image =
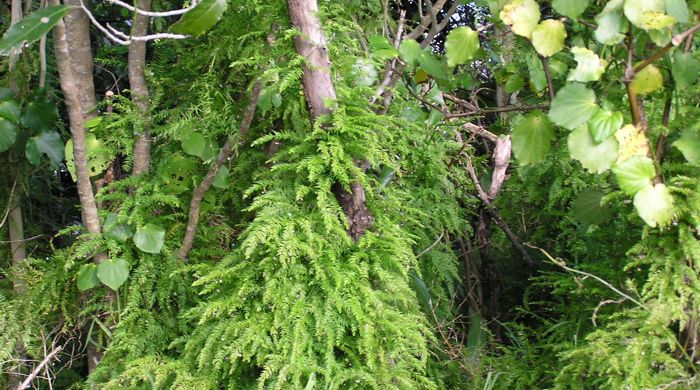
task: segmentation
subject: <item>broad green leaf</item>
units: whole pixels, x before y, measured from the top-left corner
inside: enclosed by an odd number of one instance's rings
[[[32,164],[37,165],[40,163],[40,154],[44,154],[48,156],[54,166],[62,162],[64,158],[64,145],[59,133],[52,131],[48,131],[29,138],[26,145],[25,154],[28,159]]]
[[[633,156],[647,156],[649,153],[649,142],[645,132],[631,124],[628,124],[619,129],[615,134],[615,137],[619,144],[618,157],[618,162],[623,161]]]
[[[378,58],[386,60],[387,59],[391,59],[399,55],[399,51],[391,44],[385,36],[380,36],[376,35],[378,36],[373,36],[368,39],[369,48],[371,49],[372,54]]]
[[[622,127],[623,121],[623,114],[615,110],[614,112],[600,109],[589,119],[588,126],[595,143],[601,143],[613,135]]]
[[[189,131],[182,135],[181,142],[181,146],[184,152],[190,155],[196,156],[202,158],[206,145],[206,141],[205,137],[201,134],[193,131]]]
[[[504,86],[506,93],[514,93],[522,89],[525,84],[525,79],[519,74],[512,74],[508,79]]]
[[[540,17],[540,11],[538,3],[533,0],[509,0],[500,12],[499,17],[505,24],[511,26],[513,32],[518,35],[530,38],[533,31],[539,23]]]
[[[542,62],[536,54],[530,53],[526,60],[528,68],[529,80],[531,89],[536,92],[543,91],[547,86],[546,74],[545,74]],[[552,68],[550,62],[550,70]],[[506,84],[506,90],[508,87]]]
[[[579,161],[584,168],[595,173],[602,173],[609,169],[617,159],[618,142],[615,138],[611,137],[599,144],[596,144],[591,135],[587,125],[584,124],[575,130],[571,132],[568,138],[568,148],[572,158]]]
[[[185,34],[195,36],[201,35],[215,25],[221,18],[227,7],[227,0],[202,0],[190,11],[184,14],[181,19],[170,27],[171,32],[179,34]]]
[[[595,38],[600,42],[607,45],[614,45],[623,41],[625,37],[624,33],[626,32],[627,22],[623,17],[622,12],[623,0],[614,0],[608,2],[602,12],[595,18],[598,25],[595,31]]]
[[[473,58],[480,46],[478,34],[469,27],[458,27],[450,32],[447,37],[445,43],[445,48],[448,64],[451,67],[466,63]]]
[[[68,13],[72,7],[63,5],[44,8],[32,13],[8,29],[5,33],[0,41],[0,55],[4,56],[8,56],[14,53],[18,53],[24,43],[31,43],[38,40],[60,21],[60,19]]]
[[[167,159],[162,161],[158,168],[158,175],[164,183],[163,189],[169,193],[178,195],[192,188],[193,182],[192,178],[197,175],[197,166],[192,158],[185,157],[182,153],[179,152],[174,154]]]
[[[112,159],[108,152],[103,146],[102,142],[98,140],[93,133],[86,133],[86,142],[88,169],[91,177],[98,175],[108,168],[112,164]],[[65,145],[65,152],[66,166],[74,181],[77,181],[75,169],[73,150],[73,142],[70,138]]]
[[[572,130],[577,128],[588,120],[598,109],[595,99],[595,94],[593,90],[586,88],[583,84],[577,83],[569,83],[559,90],[552,102],[548,116],[556,124],[567,129]]]
[[[582,223],[587,225],[596,224],[601,224],[606,222],[612,217],[612,209],[606,204],[602,204],[602,200],[605,194],[597,190],[588,188],[580,192],[573,203],[573,212],[575,219]]]
[[[651,227],[663,227],[669,224],[673,220],[674,204],[673,197],[668,189],[662,182],[653,186],[650,185],[640,190],[634,197],[634,205],[640,217]]]
[[[655,177],[655,170],[653,162],[648,156],[634,156],[626,160],[617,163],[613,166],[612,171],[615,175],[617,181],[622,191],[629,195],[634,195],[643,188],[653,185],[651,180]]]
[[[551,143],[555,136],[552,124],[545,114],[540,111],[533,111],[515,124],[512,135],[512,146],[515,156],[519,163],[523,165],[532,164],[542,161],[546,156],[550,149]]]
[[[581,47],[573,47],[571,50],[577,62],[577,67],[569,72],[568,81],[586,82],[599,80],[602,75],[605,71],[606,63],[604,60],[600,59],[598,55],[589,49]]]
[[[402,59],[407,63],[412,66],[418,66],[418,61],[423,51],[421,48],[419,43],[416,40],[410,39],[401,42],[399,49],[400,54]]]
[[[97,266],[92,263],[88,264],[84,264],[80,269],[77,276],[77,286],[80,291],[85,291],[92,288],[96,286],[100,281],[97,275]]]
[[[563,49],[565,40],[567,36],[566,30],[564,24],[558,20],[549,19],[541,22],[532,32],[532,43],[537,52],[543,56],[549,57],[557,53]]]
[[[119,258],[114,260],[110,259],[102,262],[97,266],[97,276],[101,282],[115,291],[122,285],[125,283],[129,275],[129,263],[124,259]]]
[[[421,68],[432,76],[439,79],[447,79],[448,75],[447,71],[443,62],[432,54],[424,50],[419,57],[418,60]]]
[[[662,47],[670,43],[672,39],[672,34],[670,29],[666,28],[662,29],[653,29],[647,31],[649,37],[657,46]]]
[[[0,87],[0,101],[9,100],[13,98],[14,98],[15,94],[14,93],[11,89],[4,87]]]
[[[15,143],[17,136],[17,126],[10,122],[0,117],[0,152],[3,152],[7,150]]]
[[[144,252],[156,254],[160,252],[164,243],[165,231],[162,227],[150,223],[137,230],[136,234],[134,235],[133,240],[138,249]]]
[[[688,162],[695,164],[700,164],[700,128],[696,126],[694,129],[686,129],[681,133],[681,137],[673,143],[673,146],[679,149]]]
[[[700,62],[690,53],[677,50],[674,55],[672,64],[671,65],[671,69],[675,85],[680,89],[684,89],[692,85],[697,81],[700,70]]]
[[[650,64],[636,74],[631,84],[631,88],[638,94],[649,94],[663,87],[663,76],[660,70],[652,64]]]
[[[21,125],[31,129],[38,133],[49,131],[54,129],[55,124],[58,117],[58,110],[55,104],[45,101],[40,100],[36,101],[31,101],[25,105],[20,121]]]
[[[665,6],[665,10],[667,14],[675,18],[678,22],[683,23],[688,23],[690,20],[690,12],[687,4],[685,0],[664,0]]]
[[[13,100],[7,100],[0,102],[0,118],[3,118],[15,124],[20,124],[20,106]]]
[[[590,0],[552,0],[552,6],[556,12],[569,18],[576,20],[585,10],[588,6]]]
[[[228,186],[229,169],[225,166],[221,166],[218,171],[212,183],[213,186],[220,189],[226,189]]]
[[[133,236],[133,232],[131,228],[127,223],[118,221],[118,215],[115,213],[110,213],[106,218],[103,226],[104,236],[122,243],[126,242],[127,239]]]
[[[658,23],[653,20],[655,19],[664,16],[665,8],[664,0],[625,0],[623,8],[624,14],[629,21],[634,25],[645,30],[650,29],[649,24],[654,25]],[[653,28],[660,28],[658,27],[650,27]]]

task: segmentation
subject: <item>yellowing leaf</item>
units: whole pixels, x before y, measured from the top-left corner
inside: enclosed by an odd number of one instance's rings
[[[665,10],[664,0],[625,0],[623,10],[626,17],[631,23],[640,28],[647,29],[649,28],[645,26],[645,22],[648,23],[650,16],[645,16],[646,13],[664,14]]]
[[[591,50],[583,47],[573,47],[571,50],[578,64],[576,68],[570,71],[568,78],[569,81],[587,82],[599,80],[605,70],[607,63]]]
[[[612,170],[622,191],[629,195],[634,195],[642,189],[652,185],[652,180],[656,175],[653,162],[648,156],[634,156],[624,161],[616,164]]]
[[[614,134],[619,144],[618,158],[617,162],[620,163],[628,159],[633,156],[647,156],[649,152],[648,140],[644,132],[634,126],[634,125],[629,124],[624,126]]]
[[[636,74],[631,84],[631,88],[638,94],[649,94],[663,87],[663,76],[658,68],[652,64],[650,64]]]
[[[537,52],[543,56],[550,57],[563,49],[565,39],[567,35],[564,24],[558,20],[549,19],[543,21],[536,27],[532,33],[532,43]]]
[[[538,24],[540,17],[540,12],[538,3],[533,0],[510,0],[503,8],[499,15],[500,19],[506,24],[510,26],[515,34],[530,38],[533,31]]]

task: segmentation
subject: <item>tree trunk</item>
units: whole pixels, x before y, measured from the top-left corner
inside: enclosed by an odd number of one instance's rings
[[[320,116],[332,113],[332,108],[326,105],[336,99],[336,94],[331,77],[331,64],[324,36],[318,15],[318,5],[316,0],[288,0],[288,11],[291,23],[300,30],[300,34],[295,37],[295,46],[297,53],[307,59],[303,71],[302,84],[309,107],[311,117],[314,121]],[[353,240],[358,241],[371,226],[373,219],[365,204],[365,191],[361,184],[356,181],[351,184],[350,193],[338,185],[334,185],[334,190],[348,220],[349,226],[349,234]]]
[[[79,87],[77,98],[80,103],[81,111],[85,119],[89,119],[93,118],[97,115],[96,106],[96,100],[93,76],[93,62],[92,49],[89,30],[90,22],[87,16],[80,7],[81,0],[64,0],[64,4],[76,7],[70,11],[64,19],[66,42],[69,42],[67,49],[71,68],[74,80],[78,83]],[[52,3],[59,4],[55,0],[51,0]]]
[[[150,124],[151,120],[149,106],[149,97],[148,86],[144,70],[146,58],[146,41],[131,41],[129,46],[128,59],[128,69],[132,100],[141,115],[142,125],[133,152],[133,175],[139,175],[144,173],[148,173],[150,166],[150,155],[151,145]],[[133,20],[133,24],[131,32],[131,36],[143,36],[147,34],[150,17],[136,13]],[[151,7],[151,0],[139,0],[136,4],[139,8],[145,11],[150,11]]]
[[[87,30],[87,23],[83,24],[81,18],[73,14],[66,22],[60,21],[54,29],[54,46],[60,83],[68,113],[73,144],[74,160],[77,182],[77,188],[81,207],[82,221],[89,233],[99,234],[101,230],[98,210],[92,187],[87,161],[85,128],[84,123],[85,119],[97,114],[92,109],[95,105],[94,86],[92,78],[92,58],[90,46],[89,35],[82,36],[84,26]],[[101,359],[101,351],[88,342],[87,356],[88,360],[88,370],[92,372]],[[108,259],[104,253],[95,254],[94,261],[99,263]],[[58,5],[60,0],[51,0],[51,5]],[[67,45],[71,37],[71,46]],[[76,11],[82,13],[81,9]]]

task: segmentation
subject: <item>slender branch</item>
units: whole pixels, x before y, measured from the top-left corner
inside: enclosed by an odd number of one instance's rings
[[[63,349],[63,346],[58,346],[49,353],[39,364],[26,379],[22,382],[18,388],[18,390],[23,390],[29,388],[32,382],[37,376],[44,366],[46,366],[51,359]]]
[[[453,114],[450,114],[449,118],[456,118],[472,116],[493,113],[516,112],[521,112],[537,110],[541,110],[549,108],[549,105],[543,104],[544,105],[524,106],[508,106],[500,108],[490,108],[478,109],[473,111]]]
[[[106,0],[110,3],[120,6],[138,14],[145,16],[156,17],[164,17],[180,15],[184,14],[190,11],[195,8],[198,3],[197,1],[193,1],[189,7],[181,9],[161,12],[155,12],[138,8],[119,0]]]
[[[422,34],[423,34],[430,24],[431,23],[431,19],[429,15],[424,15],[421,20],[418,26],[415,27],[411,32],[407,34],[406,39],[416,39]],[[435,3],[434,8],[441,10],[444,6],[447,0],[439,0]]]
[[[420,257],[431,250],[440,242],[444,235],[445,234],[443,230],[440,235],[432,244],[422,251],[417,255],[416,254],[416,258],[418,258]]]
[[[539,56],[539,57],[543,66],[545,75],[546,77],[548,89],[551,100],[554,100],[555,96],[555,92],[553,84],[553,81],[550,68],[549,65],[548,58],[544,56],[540,55]]]
[[[666,45],[660,49],[653,55],[645,60],[641,63],[634,67],[635,73],[640,71],[660,58],[667,52],[672,48],[678,46],[685,40],[689,37],[695,34],[700,28],[700,23],[687,30],[674,36],[671,41],[671,42]]]
[[[200,215],[201,204],[206,193],[213,183],[216,176],[223,165],[231,156],[233,150],[235,138],[229,136],[219,153],[218,157],[209,169],[202,181],[194,190],[190,204],[187,224],[185,230],[185,235],[178,253],[179,258],[186,261],[188,255],[192,248],[196,234]],[[239,127],[239,146],[244,143],[251,124],[262,88],[262,80],[257,80],[250,95],[250,99],[244,113],[243,119]]]
[[[441,22],[436,24],[433,24],[430,31],[426,37],[421,42],[421,47],[426,48],[441,31],[446,27],[450,20],[452,16],[456,11],[460,3],[459,1],[453,1],[452,6],[447,11]]]

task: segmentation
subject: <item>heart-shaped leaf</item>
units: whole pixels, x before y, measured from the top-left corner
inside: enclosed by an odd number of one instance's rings
[[[616,111],[614,112],[600,109],[589,120],[588,127],[595,142],[600,143],[604,141],[616,133],[621,127],[623,123],[623,117],[622,113]]]
[[[577,67],[571,70],[567,80],[571,81],[586,82],[599,80],[605,70],[606,62],[600,59],[599,56],[589,49],[581,47],[573,47],[571,50],[577,62]]]
[[[651,227],[663,227],[669,224],[673,220],[674,202],[673,197],[668,189],[662,182],[653,186],[649,185],[640,190],[634,197],[634,204],[640,217]]]
[[[123,222],[118,222],[118,215],[115,213],[110,213],[106,218],[104,224],[103,229],[105,237],[116,240],[117,241],[123,243],[129,238],[133,236],[133,232],[130,226]]]
[[[442,79],[448,79],[448,74],[445,65],[442,61],[432,54],[426,51],[422,51],[418,59],[421,68],[435,78]]]
[[[14,124],[19,124],[20,120],[20,107],[18,103],[13,100],[8,100],[0,102],[0,118],[4,118]]]
[[[7,120],[0,118],[0,152],[3,152],[7,150],[15,143],[17,136],[17,126]]]
[[[595,94],[593,90],[586,88],[583,84],[577,83],[569,83],[559,90],[552,102],[548,116],[556,124],[570,130],[576,129],[587,121],[598,109]]]
[[[171,32],[179,34],[185,34],[195,36],[201,35],[215,25],[221,18],[226,9],[228,4],[226,0],[203,0],[196,5],[194,9],[184,14],[181,19],[170,27]]]
[[[469,27],[463,26],[465,27],[459,27],[451,31],[448,35],[445,42],[445,48],[448,64],[450,67],[466,63],[473,58],[480,46],[478,35],[478,33]]]
[[[164,243],[165,231],[162,227],[154,224],[148,224],[143,227],[137,230],[137,231],[133,238],[135,244],[141,251],[155,254],[160,253]]]
[[[506,24],[510,26],[513,32],[518,35],[530,38],[533,30],[535,29],[539,22],[540,18],[540,11],[538,3],[533,0],[509,0],[502,9],[499,15],[500,19]]]
[[[189,131],[181,136],[181,145],[184,152],[193,156],[202,157],[206,146],[206,141],[205,137],[201,134],[193,131]]]
[[[92,288],[98,284],[99,280],[97,274],[97,266],[91,263],[89,264],[84,264],[80,269],[77,276],[77,286],[80,291],[85,291]]]
[[[583,12],[588,6],[590,0],[552,0],[552,6],[556,12],[569,18],[575,21]]]
[[[622,191],[629,195],[634,195],[642,189],[652,184],[652,180],[655,176],[655,168],[652,160],[646,156],[634,156],[621,162],[616,163],[612,170]]]
[[[32,164],[37,165],[40,163],[40,158],[41,154],[47,155],[54,166],[55,166],[62,162],[64,158],[64,147],[63,142],[59,134],[54,131],[48,131],[39,134],[28,139],[25,149],[25,155]]]
[[[417,66],[419,57],[423,51],[417,41],[412,39],[408,39],[401,42],[399,49],[400,54],[402,59],[407,63],[412,66]]]
[[[68,13],[72,7],[63,5],[44,8],[34,12],[9,28],[5,33],[0,41],[0,55],[7,56],[13,53],[17,53],[25,42],[30,43],[38,40],[60,21],[60,19]]]
[[[20,121],[23,126],[31,129],[39,133],[53,130],[58,116],[58,110],[55,104],[45,101],[40,100],[38,101],[31,101],[25,105]]]
[[[571,157],[579,161],[584,168],[595,173],[601,173],[609,169],[617,159],[618,143],[614,136],[599,144],[596,144],[591,135],[587,125],[584,124],[575,130],[571,132],[568,138],[568,147]]]
[[[660,70],[654,65],[650,64],[636,74],[631,84],[631,88],[638,94],[649,94],[663,87],[663,76]]]
[[[112,158],[109,152],[97,138],[93,133],[86,133],[86,144],[88,163],[88,168],[91,176],[95,176],[98,175],[108,168],[112,162]],[[66,166],[74,181],[77,181],[76,177],[73,150],[73,143],[71,138],[66,142],[65,151]]]
[[[101,282],[116,291],[121,285],[123,285],[128,278],[129,274],[129,263],[124,259],[119,258],[114,260],[110,259],[102,262],[97,266],[97,276]]]
[[[563,49],[565,40],[567,36],[566,30],[564,25],[561,21],[552,19],[542,21],[532,32],[532,43],[537,52],[542,56],[549,57],[557,53]]]
[[[515,124],[512,135],[512,143],[513,151],[519,163],[523,165],[532,164],[542,161],[550,150],[551,142],[554,138],[553,126],[545,114],[540,111],[533,111],[524,118]]]

